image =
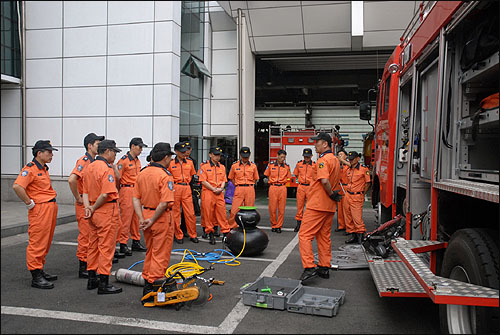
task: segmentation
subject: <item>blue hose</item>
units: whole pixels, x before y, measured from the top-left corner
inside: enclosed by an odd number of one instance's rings
[[[131,265],[128,269],[129,270],[136,265],[140,263],[143,263],[144,261],[145,260],[142,260],[138,261]]]

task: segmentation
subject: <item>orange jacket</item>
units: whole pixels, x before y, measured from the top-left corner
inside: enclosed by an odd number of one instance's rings
[[[135,159],[130,155],[130,152],[128,152],[118,160],[117,165],[118,170],[120,173],[120,184],[125,185],[134,185],[136,181],[138,174],[141,169],[141,165],[140,161],[137,156]]]
[[[247,163],[244,163],[240,160],[233,163],[228,177],[233,183],[234,185],[251,184],[251,185],[255,184],[259,177],[257,166],[252,162],[248,161]]]
[[[297,163],[293,173],[297,178],[298,183],[303,184],[310,184],[315,180],[316,164],[312,159],[309,163],[305,162],[305,160],[302,160]]]
[[[317,165],[316,179],[308,191],[308,200],[306,206],[307,209],[311,209],[319,211],[332,212],[336,212],[336,202],[331,199],[325,190],[321,182],[321,179],[328,179],[333,190],[339,190],[340,188],[339,182],[340,178],[340,165],[339,161],[332,152],[333,151],[329,150],[320,155]]]
[[[118,192],[115,181],[115,173],[113,168],[102,156],[97,156],[93,163],[92,163],[85,169],[83,177],[83,193],[88,195],[89,202],[94,203],[101,194],[108,194],[107,202],[118,199]]]
[[[264,173],[264,175],[268,176],[269,178],[269,184],[272,184],[271,185],[276,183],[280,184],[284,184],[288,182],[289,181],[291,177],[291,173],[289,165],[286,163],[279,164],[275,161],[268,164]]]
[[[42,166],[35,158],[33,161],[28,163],[21,171],[14,183],[23,187],[30,198],[36,203],[43,203],[53,199],[56,197],[56,191],[52,187],[47,165]]]

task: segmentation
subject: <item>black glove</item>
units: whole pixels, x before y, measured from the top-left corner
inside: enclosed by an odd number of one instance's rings
[[[329,196],[333,201],[338,202],[342,199],[342,195],[339,194],[339,191],[333,191],[333,193]]]

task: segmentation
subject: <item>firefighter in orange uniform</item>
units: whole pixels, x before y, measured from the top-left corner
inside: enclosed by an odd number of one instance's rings
[[[84,139],[84,146],[86,150],[85,155],[79,158],[68,180],[69,186],[72,193],[75,198],[75,210],[79,233],[77,241],[78,241],[78,245],[76,255],[79,260],[79,278],[88,278],[87,267],[87,257],[89,234],[89,229],[90,231],[88,220],[84,218],[83,193],[83,172],[88,165],[93,162],[97,154],[98,144],[106,137],[102,136],[98,136],[94,133],[89,133]]]
[[[287,195],[287,190],[286,183],[291,179],[291,173],[289,165],[285,162],[286,154],[287,154],[285,150],[279,150],[277,153],[277,161],[269,163],[265,170],[264,175],[268,177],[269,189],[269,209],[272,232],[281,233],[281,228],[283,224]]]
[[[121,223],[117,238],[120,247],[117,255],[119,259],[125,256],[131,256],[133,251],[146,251],[146,248],[140,243],[141,235],[139,229],[137,216],[134,211],[132,200],[136,179],[141,168],[141,164],[138,157],[141,153],[143,148],[147,146],[139,136],[131,139],[129,146],[130,150],[117,162],[117,168],[120,175],[117,178],[120,184],[119,193],[119,202]],[[130,235],[132,240],[131,248],[129,249],[127,243]]]
[[[249,160],[251,152],[249,147],[242,147],[240,150],[241,159],[233,163],[228,177],[235,186],[235,190],[232,202],[231,212],[228,221],[230,228],[238,228],[235,219],[236,214],[239,210],[239,207],[243,205],[246,206],[255,206],[255,189],[254,187],[259,178],[257,167],[254,163]]]
[[[190,184],[192,177],[196,172],[192,160],[186,160],[188,148],[184,142],[179,142],[174,145],[174,149],[176,156],[175,160],[170,163],[168,170],[173,175],[175,194],[174,192],[175,200],[173,208],[173,217],[175,228],[175,241],[180,244],[182,244],[184,234],[181,229],[181,210],[183,211],[186,224],[186,228],[192,242],[194,243],[198,243],[196,228],[196,219],[193,205],[192,194]]]
[[[173,154],[169,143],[159,142],[153,148],[148,157],[152,162],[141,170],[137,179],[134,191],[133,202],[135,211],[138,216],[140,229],[143,230],[147,248],[146,255],[144,261],[142,275],[145,281],[145,285],[143,291],[143,296],[152,291],[153,291],[153,283],[157,280],[163,278],[168,267],[173,243],[174,233],[174,224],[172,216],[172,207],[174,204],[174,180],[168,169]]]
[[[47,163],[51,163],[53,156],[53,152],[58,150],[51,145],[50,140],[38,140],[33,147],[32,152],[34,157],[32,161],[26,164],[14,182],[13,189],[18,197],[25,203],[28,210],[28,215],[29,225],[28,232],[29,238],[26,253],[27,268],[32,273],[32,287],[43,289],[52,289],[55,285],[49,281],[56,281],[58,276],[49,274],[43,271],[46,256],[50,248],[56,224],[58,207],[56,203],[56,191],[52,188]]]
[[[350,167],[348,168],[346,173],[347,185],[344,186],[346,193],[346,204],[344,212],[346,227],[352,227],[351,238],[344,242],[348,244],[361,243],[366,229],[363,221],[362,214],[363,205],[365,200],[365,194],[370,185],[371,181],[369,169],[359,163],[360,156],[355,150],[348,153],[348,159],[350,163]]]
[[[338,226],[335,230],[335,232],[346,231],[345,235],[352,232],[352,227],[346,227],[344,215],[345,199],[345,194],[344,189],[347,185],[346,174],[350,164],[347,160],[347,154],[345,150],[341,149],[337,154],[337,158],[339,159],[340,165],[341,175],[340,179],[341,189],[340,193],[342,197],[341,201],[337,203],[337,220]]]
[[[333,217],[336,211],[337,203],[341,197],[339,193],[340,165],[331,148],[332,144],[332,139],[329,134],[322,132],[315,137],[310,138],[316,140],[315,147],[316,151],[319,155],[317,163],[317,172],[315,180],[311,186],[308,194],[309,198],[307,202],[302,224],[299,233],[299,247],[302,263],[304,270],[300,279],[302,281],[318,276],[322,278],[329,278],[329,269],[331,265],[331,229]],[[318,257],[318,266],[315,265],[314,260],[312,241],[316,238],[317,243]]]
[[[230,229],[228,224],[223,190],[227,181],[225,166],[219,163],[221,156],[223,150],[219,147],[211,147],[209,153],[210,159],[203,164],[201,166],[198,172],[199,180],[202,184],[202,202],[201,209],[203,213],[205,228],[205,232],[208,233],[210,244],[214,245],[216,243],[214,233],[214,225],[219,225],[224,236],[228,233]]]
[[[296,166],[293,173],[297,178],[299,185],[297,188],[297,192],[296,196],[297,202],[297,212],[295,218],[297,222],[294,232],[299,232],[302,220],[304,208],[307,198],[307,194],[311,183],[315,180],[316,164],[312,159],[312,149],[308,148],[303,149],[303,154],[304,160],[299,161]]]
[[[89,237],[89,243],[87,259],[88,278],[87,289],[90,290],[98,288],[98,294],[112,294],[122,292],[122,288],[118,288],[109,283],[109,277],[111,270],[115,249],[116,239],[119,223],[118,191],[116,186],[115,175],[115,170],[112,165],[116,157],[116,153],[122,151],[117,148],[114,140],[103,140],[98,145],[98,155],[94,161],[85,169],[83,177],[83,198],[85,209],[85,218],[89,219],[90,232]]]

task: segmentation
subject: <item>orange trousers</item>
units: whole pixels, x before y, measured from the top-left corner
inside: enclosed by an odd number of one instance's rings
[[[331,267],[331,229],[334,212],[319,211],[308,209],[306,209],[299,232],[299,248],[302,264],[304,268],[310,268],[315,267],[312,242],[316,237],[318,253],[318,266]]]
[[[222,192],[218,195],[216,195],[211,191],[207,189],[202,189],[202,200],[201,209],[204,217],[205,231],[208,235],[210,232],[214,232],[214,226],[216,225],[220,226],[220,230],[222,233],[226,233],[230,231],[230,230],[227,218],[224,195]]]
[[[87,259],[87,270],[93,270],[102,275],[110,275],[112,266],[112,262],[116,247],[116,238],[118,230],[120,217],[118,204],[108,202],[97,209],[93,214],[89,221],[90,230],[89,239],[89,243]]]
[[[53,237],[56,224],[58,207],[56,202],[49,202],[45,203],[38,203],[35,207],[28,211],[28,216],[29,226],[28,230],[29,240],[26,252],[26,259],[28,271],[29,270],[43,269],[46,256],[49,252]]]
[[[236,186],[232,202],[231,210],[228,222],[231,229],[233,228],[237,228],[238,226],[235,221],[235,217],[237,212],[239,211],[239,207],[243,205],[246,206],[255,206],[255,189],[253,185],[251,186]]]
[[[119,233],[117,237],[117,242],[124,244],[127,244],[130,235],[133,240],[140,240],[141,237],[139,229],[138,218],[135,212],[133,205],[132,199],[134,192],[134,187],[121,187],[119,193],[119,202],[121,222]]]
[[[87,258],[89,239],[90,228],[88,219],[84,219],[84,206],[79,204],[75,202],[75,209],[76,217],[78,224],[79,235],[77,239],[78,243],[76,255],[80,261],[87,262]]]
[[[283,224],[284,217],[286,204],[287,194],[287,187],[283,185],[284,186],[275,186],[271,185],[269,188],[269,210],[270,216],[271,228],[281,228]],[[276,214],[278,210],[278,215]]]
[[[337,213],[338,229],[346,229],[347,232],[351,232],[350,229],[352,227],[347,227],[346,224],[344,214],[345,200],[345,196],[344,194],[340,202],[337,202]]]
[[[309,189],[309,186],[299,184],[297,188],[296,201],[297,199],[297,212],[295,218],[296,220],[301,221],[302,221],[304,209],[306,203],[307,197],[307,193]]]
[[[143,232],[147,249],[144,261],[142,275],[144,279],[150,283],[165,276],[165,273],[169,265],[175,229],[172,215],[172,211],[166,211],[150,227]],[[155,210],[143,210],[143,215],[145,219],[151,218],[154,214]]]
[[[347,229],[351,229],[351,231],[347,230],[347,232],[356,233],[362,233],[367,232],[363,221],[362,214],[363,205],[365,200],[364,194],[356,194],[352,195],[347,192],[345,196],[344,209],[344,214],[345,224]]]
[[[175,238],[182,239],[184,235],[180,227],[181,223],[181,205],[183,210],[187,231],[190,237],[193,238],[197,237],[196,226],[196,218],[193,204],[191,187],[188,185],[180,185],[176,184],[174,187],[174,194],[173,219],[174,224]]]

